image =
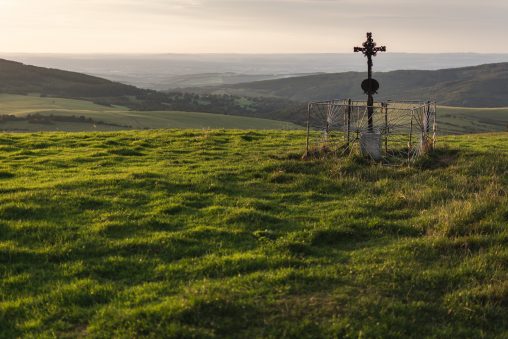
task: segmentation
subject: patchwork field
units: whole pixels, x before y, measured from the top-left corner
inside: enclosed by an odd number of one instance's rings
[[[504,337],[508,336],[508,133],[440,137],[437,153],[410,167],[387,167],[369,164],[358,158],[300,161],[305,137],[302,131],[184,131],[0,134],[0,337],[332,337]]]
[[[0,115],[14,115],[20,117],[37,114],[45,116],[52,115],[62,117],[84,117],[94,121],[52,121],[48,122],[26,121],[0,121],[0,131],[72,131],[109,131],[139,129],[179,128],[195,128],[258,129],[301,129],[302,127],[289,122],[230,115],[190,112],[160,111],[132,111],[122,107],[111,107],[95,104],[89,101],[69,99],[40,97],[39,95],[24,96],[18,95],[0,94]],[[450,107],[440,106],[438,110],[438,129],[440,134],[455,134],[508,131],[508,108],[472,108]]]
[[[447,134],[454,134],[475,133],[499,131],[508,131],[508,108],[477,108],[447,107],[443,106],[438,108],[438,118],[439,130]]]
[[[137,129],[177,128],[215,128],[238,129],[299,129],[300,127],[288,122],[239,116],[193,112],[161,111],[132,111],[122,107],[111,107],[98,105],[88,101],[58,98],[42,98],[37,95],[27,96],[0,94],[0,115],[13,115],[23,117],[29,114],[64,116],[70,116],[91,118],[96,122],[103,122],[108,124],[88,122],[63,122],[59,121],[48,123],[36,123],[25,121],[14,121],[0,122],[0,131],[107,131]]]

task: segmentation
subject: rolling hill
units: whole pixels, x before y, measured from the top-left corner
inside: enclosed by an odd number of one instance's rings
[[[292,118],[293,112],[298,111],[299,106],[289,100],[281,99],[251,98],[247,99],[237,96],[182,93],[178,92],[164,93],[153,90],[143,89],[91,76],[73,72],[27,65],[17,62],[0,59],[0,93],[9,94],[36,94],[43,97],[55,97],[87,100],[103,106],[110,106],[119,105],[131,110],[146,111],[178,111],[212,113],[244,116],[274,120],[291,121],[299,121]]]
[[[508,107],[508,63],[500,63],[469,67],[430,71],[408,70],[375,73],[374,75],[381,85],[377,99],[435,99],[440,105],[467,107]],[[359,86],[367,74],[359,72],[348,72],[333,74],[323,74],[246,83],[229,86],[210,87],[202,89],[191,89],[209,93],[225,93],[244,96],[255,96],[278,97],[302,102],[340,98],[364,99],[364,95]]]
[[[294,100],[302,100],[331,97],[335,91],[348,94],[353,98],[355,92],[360,92],[350,83],[358,83],[363,75],[359,73],[326,74],[271,81],[248,83],[232,87],[211,89],[212,94],[186,93],[166,93],[142,89],[82,74],[26,65],[6,60],[0,60],[0,94],[0,116],[0,129],[21,131],[58,130],[77,131],[158,128],[229,128],[292,129],[305,124],[306,104]],[[418,85],[428,88],[443,87],[478,88],[481,80],[489,84],[496,81],[501,86],[491,90],[493,102],[505,102],[498,98],[507,97],[502,79],[506,74],[507,63],[466,68],[437,71],[402,71],[378,73],[393,93],[409,93],[409,83],[420,78]],[[440,133],[453,134],[506,130],[508,123],[508,108],[467,108],[440,107]],[[479,89],[476,102],[490,106]],[[8,118],[9,114],[18,117],[37,116],[24,121]],[[443,89],[438,95],[452,96]],[[461,91],[457,90],[456,99],[461,97]],[[40,118],[51,114],[54,118]],[[217,113],[214,115],[207,115],[203,113]],[[229,91],[238,95],[228,95]]]
[[[127,85],[92,76],[79,73],[27,65],[18,62],[0,59],[0,93],[22,94],[35,93],[54,96],[87,98],[135,96],[143,93],[143,90]]]

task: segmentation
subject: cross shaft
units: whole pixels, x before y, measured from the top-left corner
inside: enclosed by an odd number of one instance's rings
[[[373,64],[372,57],[377,55],[378,52],[386,52],[386,46],[377,47],[377,45],[374,41],[372,37],[372,33],[368,32],[367,35],[367,39],[362,45],[362,47],[354,47],[354,52],[361,52],[367,57],[368,61],[368,86],[367,91],[368,99],[367,103],[368,115],[368,130],[370,133],[374,133],[373,126],[373,119],[374,107],[373,109],[374,102],[373,95],[375,91],[373,88],[372,70]]]

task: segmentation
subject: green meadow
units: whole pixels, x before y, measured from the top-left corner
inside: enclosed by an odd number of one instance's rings
[[[305,138],[303,131],[150,130],[133,132],[0,134],[0,338],[29,337],[96,338],[167,337],[311,337],[508,337],[508,133],[439,137],[437,152],[410,166],[390,167],[369,163],[359,157],[301,160]]]
[[[477,133],[499,131],[508,131],[508,108],[473,108],[440,106],[438,109],[438,127],[441,133],[452,134]]]

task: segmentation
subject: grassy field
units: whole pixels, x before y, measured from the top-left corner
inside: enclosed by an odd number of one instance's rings
[[[168,128],[216,128],[239,129],[294,129],[299,127],[289,122],[227,115],[192,112],[158,111],[131,111],[122,107],[110,107],[98,105],[88,101],[58,98],[42,98],[37,95],[27,96],[0,94],[0,115],[9,114],[19,116],[24,116],[37,113],[45,115],[70,116],[84,116],[95,120],[118,125],[118,126],[84,123],[60,122],[53,124],[37,124],[24,121],[12,121],[0,123],[0,130],[25,131],[102,131],[112,130]]]
[[[300,161],[304,139],[302,131],[138,131],[134,132],[0,134],[0,337],[271,337],[508,337],[508,137],[507,133],[441,137],[437,153],[410,168],[369,165],[359,158]]]
[[[500,131],[508,131],[508,108],[473,108],[451,107],[442,106],[438,108],[438,118],[439,130],[449,134],[455,134],[474,133]]]

